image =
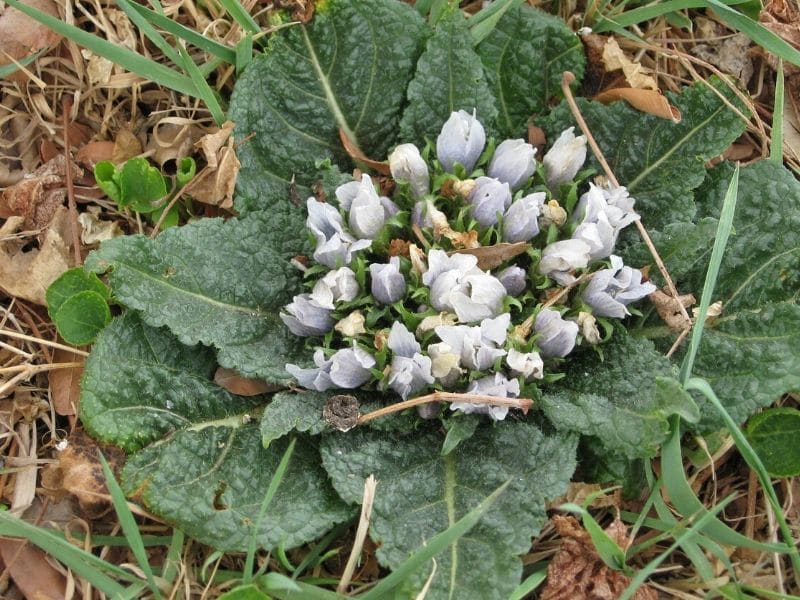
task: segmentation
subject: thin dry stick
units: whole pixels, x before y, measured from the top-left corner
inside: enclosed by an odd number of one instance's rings
[[[72,100],[69,95],[65,95],[62,99],[63,137],[64,141],[66,187],[70,219],[70,227],[73,240],[73,250],[75,263],[76,267],[82,263],[80,241],[80,229],[78,221],[78,214],[74,191],[73,176],[71,165],[71,152],[69,138],[69,113],[72,107]]]
[[[374,475],[370,474],[365,481],[364,486],[361,514],[354,541],[353,546],[340,581],[337,587],[337,593],[344,594],[349,586],[360,556],[367,536],[375,495],[377,483]]]
[[[11,338],[34,342],[43,345],[68,351],[80,356],[88,357],[89,353],[70,346],[23,334],[5,329],[0,330],[0,335],[4,335]]]
[[[525,415],[532,405],[534,400],[523,398],[507,398],[485,395],[438,391],[429,394],[394,404],[360,416],[357,424],[362,424],[389,414],[431,402],[464,402],[497,406],[521,409]]]
[[[573,115],[586,138],[596,158],[603,168],[610,182],[616,187],[620,185],[592,134],[576,102],[569,86],[575,79],[575,75],[566,70],[562,76],[561,87]],[[691,320],[683,304],[678,301],[679,295],[674,283],[641,220],[637,218],[635,222],[640,235],[645,243],[666,283],[670,293],[678,304],[681,314],[684,318],[687,327],[691,327]]]
[[[56,363],[33,365],[26,364],[0,368],[0,375],[11,373],[27,372],[33,374],[54,370],[80,367],[84,366],[82,362],[66,362],[64,363]]]

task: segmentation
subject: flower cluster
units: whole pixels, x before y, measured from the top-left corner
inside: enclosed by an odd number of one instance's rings
[[[606,319],[621,319],[631,314],[628,306],[654,291],[655,287],[613,253],[620,231],[639,218],[627,189],[599,181],[586,183],[586,138],[566,129],[538,163],[536,148],[521,139],[504,140],[495,146],[474,114],[453,112],[435,142],[422,150],[411,144],[399,144],[388,157],[392,177],[379,183],[390,195],[382,195],[369,174],[335,189],[336,203],[309,198],[307,226],[314,240],[313,265],[305,268],[309,292],[297,295],[279,315],[293,334],[309,338],[314,365],[285,367],[302,387],[314,390],[369,388],[390,391],[403,400],[437,390],[465,393],[464,400],[450,403],[451,410],[487,414],[495,421],[506,417],[508,406],[470,401],[470,397],[517,398],[528,388],[558,378],[563,359],[578,347],[603,343],[600,326]],[[614,327],[601,327],[608,337]]]

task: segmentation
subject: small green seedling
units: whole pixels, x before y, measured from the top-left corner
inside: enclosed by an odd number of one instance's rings
[[[156,203],[168,194],[167,180],[158,169],[150,165],[145,158],[134,158],[127,161],[122,166],[115,166],[111,161],[99,161],[95,167],[94,174],[98,185],[108,197],[116,202],[120,208],[127,208],[140,213],[151,213],[162,207]]]

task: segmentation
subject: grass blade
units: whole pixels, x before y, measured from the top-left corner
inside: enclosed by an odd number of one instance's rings
[[[366,593],[359,597],[363,600],[377,600],[389,597],[389,592],[401,584],[415,571],[452,544],[476,525],[483,515],[494,503],[510,484],[510,480],[499,487],[477,506],[448,528],[431,538],[426,546],[420,549],[399,566],[389,575],[383,579],[374,587]]]
[[[668,0],[640,7],[612,16],[601,15],[591,28],[596,34],[612,30],[616,27],[622,28],[641,23],[676,11],[698,8],[705,8],[709,5],[707,0]],[[726,4],[736,5],[745,2],[746,0],[727,1]]]
[[[21,68],[26,66],[31,63],[42,54],[43,50],[40,50],[16,61],[4,66],[0,67],[0,79],[6,78]]]
[[[292,439],[271,479],[260,508],[258,516],[253,526],[249,540],[245,564],[243,572],[242,581],[243,585],[249,584],[252,580],[253,576],[253,568],[257,544],[257,535],[261,524],[268,508],[284,476],[295,447],[296,439]]]
[[[249,13],[244,8],[238,0],[219,0],[228,13],[247,34],[254,35],[260,33],[260,27]]]
[[[232,49],[211,39],[205,37],[197,32],[182,25],[163,15],[137,3],[132,3],[132,8],[144,16],[149,22],[180,39],[200,49],[221,59],[230,64],[235,64],[235,54]]]
[[[706,315],[712,299],[725,249],[733,224],[733,218],[738,197],[739,166],[737,165],[725,195],[709,264],[707,271],[695,324],[693,328],[688,351],[681,366],[680,379],[684,386],[690,377],[703,334]]]
[[[770,160],[779,164],[783,164],[784,121],[783,119],[784,113],[785,85],[784,76],[783,61],[779,60],[776,78],[775,92],[770,149]]]
[[[686,388],[702,393],[720,414],[724,420],[740,453],[747,463],[756,473],[760,483],[778,521],[781,533],[787,546],[783,551],[788,551],[795,571],[800,574],[800,554],[796,548],[792,532],[785,519],[781,505],[776,495],[769,476],[762,462],[739,427],[726,410],[707,381],[699,378],[692,378],[687,383]]]
[[[61,35],[137,75],[164,87],[195,97],[199,97],[196,87],[190,78],[121,46],[113,44],[101,38],[51,16],[30,6],[23,4],[18,0],[8,0],[7,4],[11,6]]]
[[[181,59],[180,63],[184,70],[188,73],[198,92],[198,96],[205,104],[209,110],[217,125],[221,126],[226,120],[224,112],[213,89],[209,85],[206,79],[188,53],[182,41],[178,43]]]
[[[536,570],[532,573],[513,591],[509,597],[509,600],[522,600],[529,594],[538,588],[545,580],[547,576],[547,567],[543,566],[542,568]]]
[[[476,46],[488,36],[496,26],[498,22],[509,9],[514,8],[522,4],[522,0],[498,0],[486,6],[469,18],[468,23],[473,42]]]
[[[115,0],[116,4],[122,9],[134,25],[175,64],[180,64],[180,57],[178,53],[141,13],[137,12],[132,6],[130,0]]]
[[[149,587],[156,598],[160,600],[162,596],[155,580],[137,523],[127,504],[127,500],[122,490],[116,480],[104,456],[98,450],[98,455],[100,460],[108,489],[118,518],[124,534],[129,542],[129,546],[146,578]]]

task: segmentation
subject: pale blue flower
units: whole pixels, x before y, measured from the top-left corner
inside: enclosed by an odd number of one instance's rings
[[[505,213],[503,220],[503,241],[512,243],[529,241],[539,233],[539,227],[538,218],[540,214],[540,210],[546,199],[546,193],[541,192],[528,195],[512,203]]]
[[[558,311],[544,308],[537,315],[534,324],[534,330],[537,335],[536,343],[540,350],[542,358],[559,357],[565,357],[574,349],[579,329],[578,324],[573,321],[564,320]]]
[[[533,378],[542,379],[544,375],[543,366],[543,361],[539,353],[535,352],[531,352],[523,353],[513,348],[508,351],[506,362],[510,369],[512,375],[522,377],[527,381]]]
[[[370,264],[371,286],[371,292],[376,301],[381,304],[388,305],[398,301],[405,296],[406,288],[406,283],[402,274],[399,269],[400,263],[399,257],[395,256],[390,258],[388,264]]]
[[[423,201],[416,201],[412,210],[412,223],[422,229],[429,229],[433,227],[433,221],[428,210],[428,204]]]
[[[480,177],[475,180],[475,186],[469,196],[469,202],[471,206],[471,214],[481,227],[489,227],[498,223],[498,217],[504,213],[511,203],[512,197],[509,185],[491,177]]]
[[[279,313],[280,317],[293,334],[300,336],[318,336],[323,335],[332,329],[335,323],[331,314],[331,310],[320,305],[310,298],[310,294],[295,295],[292,302],[284,307],[284,312]]]
[[[349,208],[344,209],[348,211],[348,222],[352,231],[360,239],[374,239],[383,227],[386,219],[385,210],[369,176],[364,173],[357,192],[351,199]]]
[[[455,164],[460,163],[468,173],[472,171],[483,150],[486,141],[484,128],[472,112],[472,116],[463,109],[452,113],[447,121],[443,126],[436,143],[437,157],[445,172],[453,173]]]
[[[575,269],[587,267],[589,263],[591,246],[581,239],[570,239],[551,243],[544,248],[538,269],[541,274],[546,275],[563,285],[573,282],[575,278],[570,273]]]
[[[468,394],[490,396],[500,398],[515,398],[519,396],[520,388],[518,380],[514,379],[510,380],[500,373],[495,374],[471,382],[466,392]],[[458,410],[467,414],[486,414],[496,421],[504,419],[508,412],[508,406],[497,406],[481,403],[475,404],[467,402],[452,402],[450,408],[454,411]]]
[[[630,314],[627,305],[643,298],[656,290],[656,286],[648,282],[642,283],[642,274],[639,270],[623,265],[622,259],[617,256],[611,255],[611,268],[595,272],[582,295],[584,302],[591,307],[594,315],[621,319]]]
[[[338,269],[330,271],[314,285],[310,298],[320,306],[333,310],[335,303],[342,301],[346,302],[354,300],[358,294],[359,288],[355,274],[349,267],[342,267]]]
[[[393,353],[393,358],[386,384],[404,399],[417,392],[428,385],[432,384],[435,380],[431,373],[431,359],[421,353],[420,344],[401,322],[395,321],[392,327],[386,344]]]
[[[398,145],[388,157],[392,178],[409,183],[413,196],[418,199],[430,192],[430,181],[428,167],[421,155],[419,149],[413,144],[408,143]]]
[[[579,223],[573,234],[573,238],[585,241],[590,247],[590,260],[595,261],[608,257],[613,251],[619,232],[640,217],[633,209],[634,200],[629,196],[625,188],[619,187],[608,190],[604,190],[590,183],[590,189],[582,195],[576,207],[572,217],[573,222]]]
[[[505,313],[494,319],[484,319],[479,326],[467,326],[463,325],[447,326],[438,326],[435,330],[438,337],[450,347],[450,352],[459,356],[461,365],[473,370],[484,370],[490,368],[498,358],[507,355],[504,346],[510,321],[510,313]]]
[[[548,187],[553,188],[563,183],[572,181],[585,162],[587,151],[587,137],[582,135],[577,137],[574,134],[574,127],[570,127],[562,133],[544,157],[542,162]]]
[[[357,240],[346,230],[340,213],[330,204],[320,202],[312,197],[307,200],[308,217],[305,224],[315,237],[317,244],[313,256],[316,261],[331,268],[336,268],[351,263],[353,253],[371,247],[371,240]]]
[[[302,368],[294,364],[287,364],[285,368],[297,381],[300,386],[307,389],[319,391],[325,391],[336,386],[331,382],[330,372],[332,361],[324,358],[324,354],[321,349],[317,349],[314,353],[313,358],[316,368]]]
[[[497,278],[505,288],[509,296],[516,296],[523,293],[527,286],[527,274],[525,270],[516,265],[513,265],[506,268],[497,275]]]
[[[359,347],[353,342],[353,347],[338,350],[331,358],[330,372],[330,379],[336,387],[348,389],[358,388],[369,380],[372,376],[370,369],[375,366],[376,362],[373,356]]]
[[[512,190],[516,190],[526,183],[536,170],[536,162],[534,158],[536,150],[533,146],[522,139],[507,139],[497,146],[487,172],[489,176],[508,184]]]

